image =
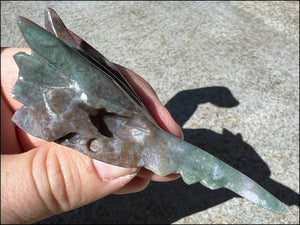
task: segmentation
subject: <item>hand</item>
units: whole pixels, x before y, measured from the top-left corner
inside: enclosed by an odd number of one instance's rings
[[[90,158],[72,149],[36,138],[19,129],[11,120],[12,115],[21,104],[12,98],[11,90],[18,77],[18,68],[12,57],[15,53],[22,51],[30,54],[30,49],[5,48],[1,50],[1,166],[1,213],[2,223],[32,223],[50,216],[77,208],[113,193],[118,194],[123,194],[137,192],[146,188],[150,181],[168,181],[177,179],[180,175],[174,174],[163,177],[156,175],[144,168],[123,168],[107,164]],[[182,139],[182,131],[172,118],[167,110],[159,101],[154,91],[149,84],[135,73],[123,67],[118,66],[151,113],[153,117],[164,130]]]

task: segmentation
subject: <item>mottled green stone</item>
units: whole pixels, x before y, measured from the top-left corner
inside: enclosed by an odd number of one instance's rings
[[[145,167],[162,176],[172,173],[180,173],[185,183],[190,184],[198,182],[211,189],[227,188],[245,198],[269,210],[279,213],[285,213],[285,205],[255,182],[243,174],[207,152],[169,134],[162,130],[154,121],[145,107],[122,75],[107,59],[78,37],[73,38],[54,11],[48,9],[55,22],[46,21],[47,26],[56,36],[50,33],[27,19],[20,17],[18,22],[21,31],[26,41],[32,50],[32,55],[17,53],[14,57],[19,69],[19,78],[13,89],[13,97],[24,104],[13,116],[13,121],[21,128],[30,134],[40,138],[73,148],[90,157],[115,165],[126,167]],[[61,31],[56,33],[56,28]]]

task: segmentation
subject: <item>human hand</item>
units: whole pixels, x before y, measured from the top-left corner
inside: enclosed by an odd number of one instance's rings
[[[50,216],[77,208],[113,193],[118,194],[123,194],[137,192],[146,188],[150,181],[170,181],[178,178],[179,174],[172,174],[165,177],[159,176],[144,168],[122,168],[91,159],[75,150],[50,142],[33,137],[17,127],[11,120],[12,114],[22,105],[11,96],[12,88],[18,77],[18,68],[12,57],[17,52],[22,51],[30,54],[30,48],[3,48],[1,52],[1,172],[1,213],[2,223],[32,223]],[[128,81],[133,87],[158,124],[166,131],[180,138],[184,137],[181,130],[168,111],[159,101],[154,91],[148,83],[136,74],[128,69],[118,66]]]

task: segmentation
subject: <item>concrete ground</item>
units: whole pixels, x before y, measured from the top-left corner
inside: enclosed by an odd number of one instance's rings
[[[164,104],[182,127],[187,141],[203,148],[250,176],[287,205],[287,213],[283,215],[270,212],[259,207],[225,189],[209,190],[200,184],[186,185],[181,179],[167,183],[159,183],[153,182],[142,192],[126,195],[112,195],[70,212],[48,218],[37,223],[181,223],[185,224],[192,223],[279,223],[299,224],[299,2],[158,2],[59,2],[2,1],[1,6],[1,45],[20,47],[26,45],[18,29],[16,19],[19,14],[43,26],[43,9],[49,6],[56,10],[67,26],[97,49],[109,59],[133,70],[139,74],[151,84]]]

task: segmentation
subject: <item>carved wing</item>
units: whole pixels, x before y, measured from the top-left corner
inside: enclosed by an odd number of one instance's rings
[[[188,184],[199,182],[212,189],[225,187],[253,202],[269,210],[280,213],[285,212],[285,207],[281,202],[259,185],[249,178],[207,152],[173,136],[160,129],[150,116],[144,105],[115,65],[75,34],[67,29],[56,13],[51,9],[45,9],[46,27],[51,33],[25,18],[19,17],[19,26],[26,41],[32,50],[32,55],[17,53],[14,57],[19,69],[19,78],[13,89],[13,96],[25,105],[13,115],[13,121],[20,127],[32,135],[73,148],[93,158],[112,164],[125,167],[143,166],[162,176],[172,173],[180,173],[184,181]]]

